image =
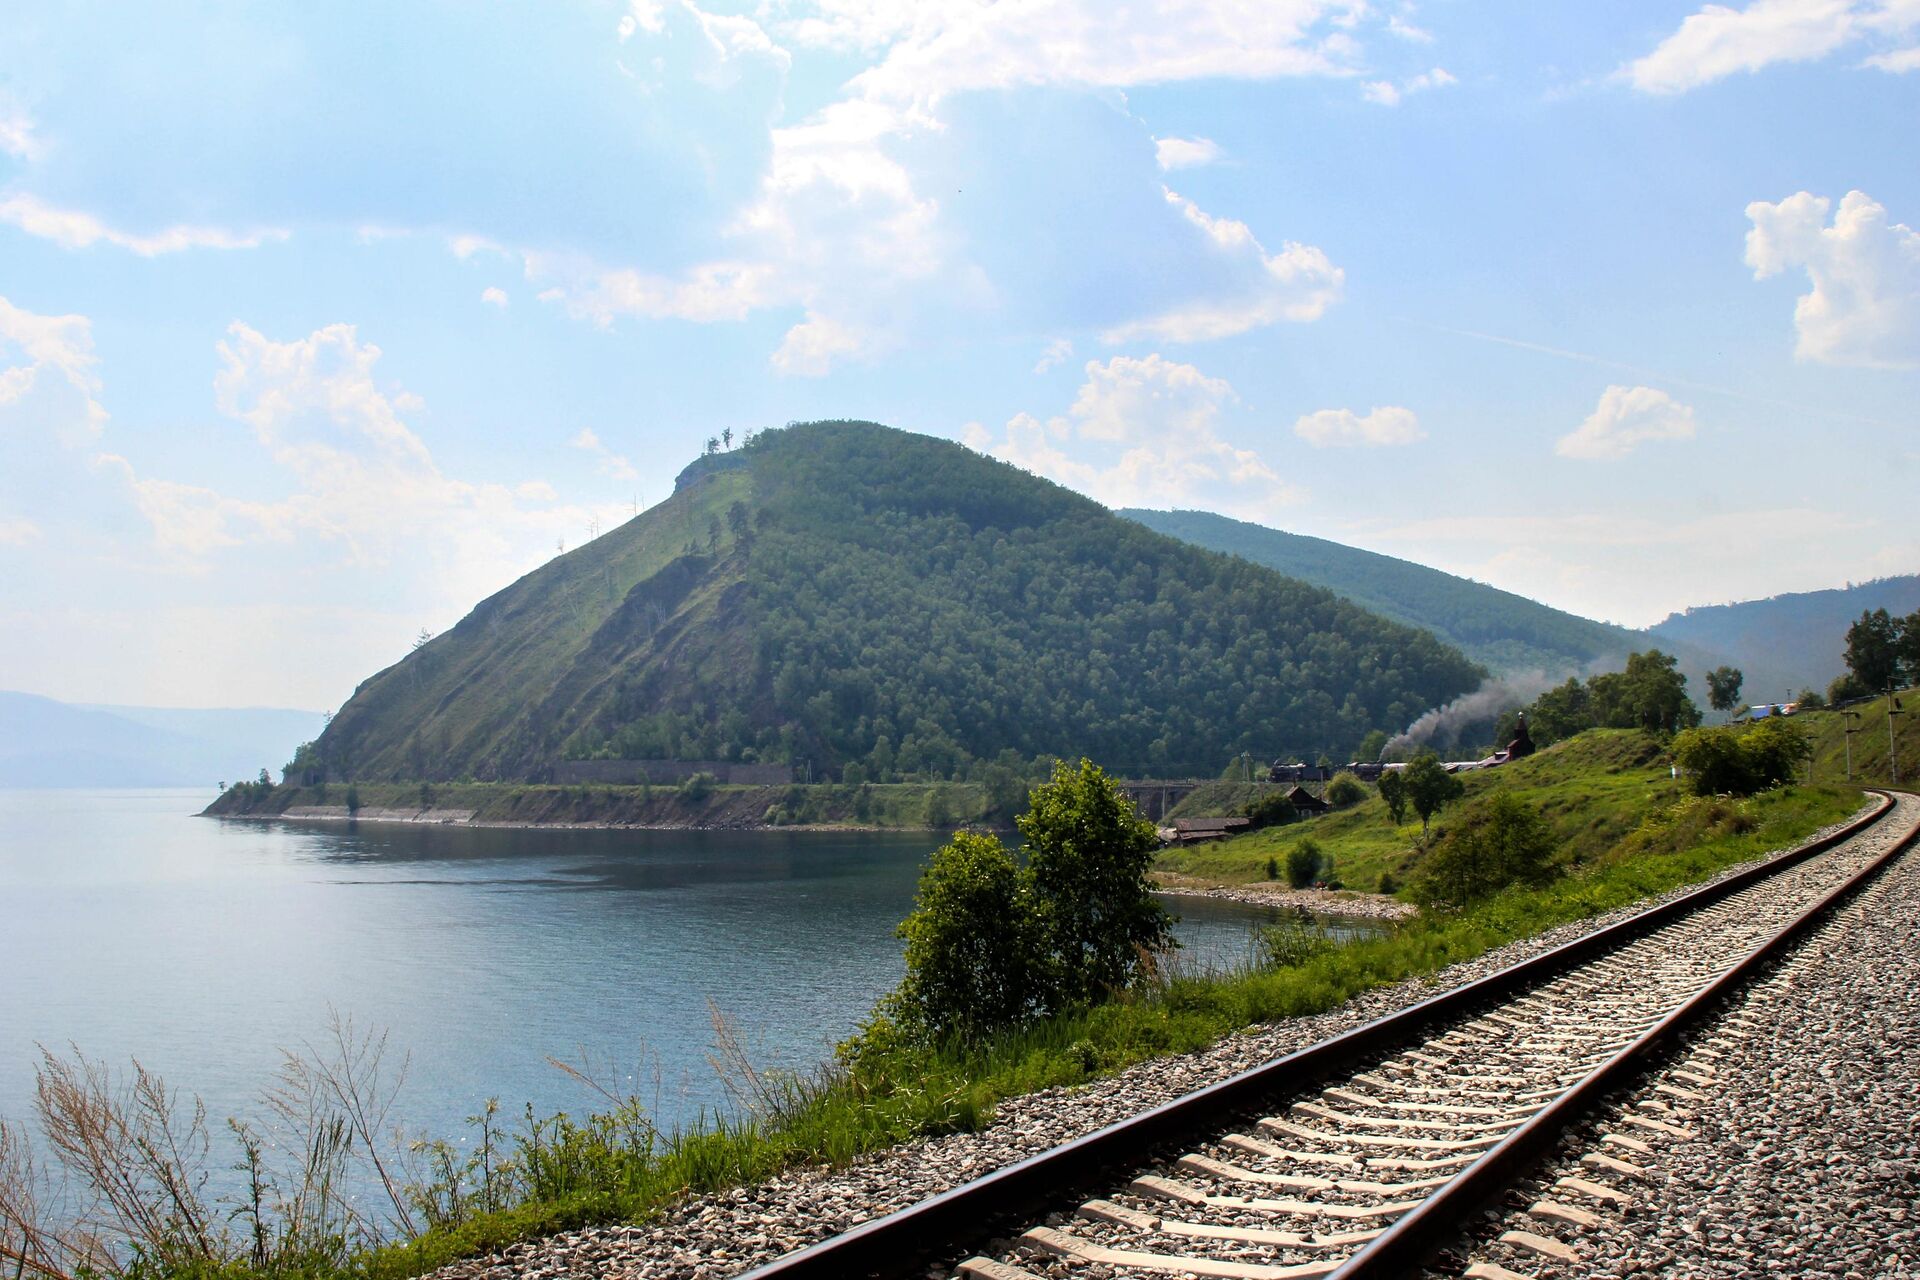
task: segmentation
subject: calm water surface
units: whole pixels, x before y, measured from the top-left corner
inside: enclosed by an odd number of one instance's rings
[[[920,866],[939,841],[926,833],[540,831],[238,822],[193,817],[213,796],[193,791],[0,791],[0,1115],[22,1119],[30,1105],[36,1045],[69,1046],[120,1064],[132,1056],[205,1099],[212,1119],[250,1114],[284,1047],[320,1037],[334,1008],[411,1055],[411,1078],[396,1110],[412,1130],[448,1135],[489,1096],[513,1110],[585,1109],[594,1100],[547,1060],[588,1058],[674,1123],[726,1100],[708,1060],[714,1007],[736,1021],[761,1066],[818,1063],[901,974],[900,945],[891,930],[910,907]],[[1264,910],[1184,897],[1172,900],[1189,963],[1237,962]]]

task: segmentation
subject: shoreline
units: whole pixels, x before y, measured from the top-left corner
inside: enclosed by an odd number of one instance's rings
[[[1224,884],[1203,882],[1179,873],[1155,872],[1156,892],[1172,895],[1211,898],[1273,908],[1296,908],[1316,914],[1391,921],[1410,918],[1418,914],[1418,907],[1393,897],[1347,890],[1297,889],[1278,884]]]
[[[450,810],[438,815],[431,809],[409,814],[390,810],[364,811],[354,815],[344,812],[215,813],[203,811],[195,815],[229,821],[458,827],[469,829],[512,830],[755,831],[825,833],[935,833],[943,828],[868,824],[800,823],[777,825],[762,823],[638,822],[607,820],[583,821],[560,821],[477,819]]]

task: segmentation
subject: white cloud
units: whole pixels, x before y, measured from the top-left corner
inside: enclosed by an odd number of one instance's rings
[[[772,366],[781,373],[800,376],[819,377],[829,372],[835,360],[845,356],[873,354],[875,348],[872,336],[829,316],[817,315],[810,310],[805,320],[789,329],[771,359]]]
[[[1156,163],[1162,172],[1205,166],[1217,162],[1225,154],[1217,143],[1205,138],[1155,138]]]
[[[25,110],[4,91],[0,89],[0,151],[20,160],[30,162],[37,160],[43,153],[43,148],[35,133],[35,123]]]
[[[1295,435],[1317,448],[1361,446],[1375,447],[1406,445],[1425,439],[1426,435],[1413,411],[1399,406],[1375,407],[1364,417],[1347,408],[1321,410],[1298,418],[1293,427]]]
[[[488,237],[471,233],[460,233],[448,237],[447,242],[448,247],[455,257],[462,261],[467,261],[480,254],[507,254],[505,247]]]
[[[45,429],[69,447],[89,443],[98,437],[109,416],[99,400],[101,390],[89,319],[82,315],[46,316],[24,310],[0,295],[0,363],[0,402],[1,422],[25,421],[30,429]],[[11,363],[17,351],[26,363]]]
[[[1062,363],[1074,354],[1074,345],[1071,339],[1061,337],[1049,342],[1033,369],[1034,374],[1041,374]]]
[[[489,286],[483,290],[480,296],[482,302],[505,310],[510,304],[509,296],[504,290],[496,286]]]
[[[1397,106],[1405,97],[1433,89],[1452,86],[1458,83],[1457,78],[1443,68],[1436,67],[1402,81],[1398,85],[1386,80],[1365,82],[1362,86],[1362,95],[1365,100],[1383,106]]]
[[[620,41],[625,44],[637,31],[645,31],[652,34],[660,34],[665,28],[663,5],[657,0],[629,0],[627,11],[621,18],[617,26],[617,34]]]
[[[214,383],[216,404],[225,415],[248,425],[287,494],[263,501],[140,473],[125,457],[102,455],[96,465],[117,478],[150,526],[165,568],[206,571],[221,552],[267,546],[305,572],[378,569],[389,586],[405,590],[424,613],[466,607],[551,555],[556,536],[581,534],[602,512],[572,506],[529,508],[522,503],[545,499],[521,486],[463,481],[441,472],[425,443],[401,417],[417,399],[383,389],[375,371],[383,353],[346,324],[329,325],[301,339],[281,343],[237,322],[218,346],[221,364]]]
[[[590,427],[584,427],[568,442],[572,447],[587,452],[596,458],[596,471],[616,480],[631,481],[639,479],[639,474],[627,457],[612,452]],[[550,501],[556,497],[550,486],[543,486],[541,491],[529,492],[529,486],[523,484],[519,490],[520,496],[537,498]]]
[[[1753,225],[1746,238],[1746,262],[1761,280],[1794,268],[1805,269],[1812,288],[1795,302],[1796,356],[1823,363],[1884,368],[1910,368],[1920,364],[1920,234],[1904,224],[1889,222],[1885,208],[1860,191],[1851,191],[1843,198],[1830,226],[1826,220],[1832,201],[1803,191],[1776,204],[1757,200],[1745,209]]]
[[[1684,92],[1741,72],[1756,72],[1775,63],[1816,61],[1857,40],[1879,36],[1898,38],[1920,24],[1920,7],[1907,0],[1756,0],[1742,10],[1711,3],[1684,19],[1678,29],[1650,53],[1622,67],[1617,74],[1643,92],[1665,95]],[[1903,69],[1901,52],[1868,57],[1867,64],[1889,70]]]
[[[242,232],[218,227],[177,224],[147,235],[130,233],[111,227],[93,215],[81,211],[56,208],[31,195],[19,194],[0,200],[0,222],[6,222],[31,235],[51,240],[67,249],[83,249],[102,242],[148,257],[200,248],[221,249],[251,249],[266,243],[286,240],[290,233],[282,229],[256,229]]]
[[[1206,237],[1212,256],[1235,269],[1240,288],[1181,304],[1159,315],[1113,327],[1101,336],[1113,345],[1145,338],[1177,342],[1194,342],[1228,337],[1283,320],[1307,321],[1319,318],[1342,294],[1345,273],[1315,247],[1287,241],[1278,254],[1270,254],[1242,221],[1212,217],[1170,189],[1163,189],[1166,200]]]
[[[0,546],[23,547],[40,540],[43,535],[39,526],[32,521],[23,517],[10,517],[0,516]]]
[[[1413,24],[1401,15],[1391,15],[1388,20],[1388,29],[1391,34],[1410,42],[1425,44],[1432,43],[1434,38],[1431,33]]]
[[[1357,50],[1349,29],[1369,12],[1363,0],[1181,0],[1149,11],[1080,0],[1040,0],[1018,5],[969,0],[935,0],[908,6],[865,0],[823,0],[796,16],[775,5],[771,31],[746,18],[717,16],[681,1],[633,5],[618,24],[623,42],[646,32],[707,57],[692,74],[713,84],[751,64],[783,78],[790,62],[782,43],[857,52],[873,60],[835,99],[798,122],[770,130],[768,162],[759,190],[723,229],[731,252],[682,271],[648,271],[530,251],[523,256],[540,295],[599,325],[627,316],[728,322],[771,307],[801,307],[806,317],[788,330],[771,363],[783,372],[818,376],[845,359],[870,357],[898,338],[904,323],[936,297],[964,307],[990,299],[993,286],[965,257],[964,244],[900,154],[914,139],[944,131],[938,105],[957,92],[1033,86],[1102,90],[1216,77],[1263,78],[1284,75],[1348,75]],[[1122,327],[1116,333],[1198,339],[1235,333],[1282,318],[1312,318],[1338,290],[1337,274],[1317,250],[1295,245],[1268,256],[1239,222],[1213,221],[1176,197],[1190,227],[1202,236],[1229,280],[1225,295]],[[1219,149],[1204,139],[1167,139],[1155,151],[1167,167],[1216,159]],[[1220,233],[1238,230],[1245,243],[1224,244]]]
[[[1217,424],[1222,409],[1236,400],[1230,384],[1156,354],[1142,358],[1122,356],[1085,365],[1086,378],[1067,413],[1043,421],[1025,412],[1012,417],[1001,440],[975,422],[963,429],[963,439],[971,447],[1072,487],[1112,506],[1197,505],[1259,518],[1298,496],[1258,454],[1232,445],[1218,435]]]
[[[1887,72],[1899,74],[1920,69],[1920,45],[1870,56],[1865,61],[1864,65]]]
[[[1628,387],[1613,385],[1604,391],[1595,410],[1577,429],[1558,441],[1555,451],[1562,456],[1585,459],[1609,459],[1625,457],[1641,444],[1655,441],[1691,439],[1695,433],[1693,408],[1674,401],[1666,392],[1643,386]]]

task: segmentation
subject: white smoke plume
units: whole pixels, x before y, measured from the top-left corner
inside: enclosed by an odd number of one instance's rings
[[[1436,743],[1454,743],[1466,727],[1491,721],[1506,711],[1526,706],[1560,681],[1540,670],[1511,673],[1485,681],[1476,689],[1422,715],[1387,744],[1382,759],[1400,750]]]

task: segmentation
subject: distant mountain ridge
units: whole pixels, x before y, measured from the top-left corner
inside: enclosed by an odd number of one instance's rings
[[[319,777],[539,780],[562,758],[749,759],[790,763],[815,777],[951,776],[983,764],[1081,752],[1121,769],[1216,769],[1239,751],[1348,750],[1372,728],[1392,728],[1480,683],[1481,670],[1430,634],[1382,618],[1321,588],[1153,532],[1061,487],[947,441],[863,422],[820,422],[760,434],[749,446],[690,465],[671,498],[482,601],[461,623],[361,685],[301,765]]]
[[[25,788],[70,787],[215,786],[218,782],[250,777],[263,767],[277,771],[299,743],[316,735],[325,724],[322,713],[277,709],[180,709],[70,704],[32,694],[0,691],[0,786]]]
[[[1705,672],[1722,664],[1743,671],[1743,698],[1778,702],[1805,688],[1822,690],[1844,670],[1845,629],[1865,611],[1882,607],[1899,616],[1920,608],[1920,575],[1893,577],[1833,590],[1785,594],[1762,600],[1689,608],[1642,632],[1586,619],[1509,592],[1425,566],[1328,541],[1203,512],[1126,509],[1117,514],[1208,549],[1236,555],[1328,589],[1388,618],[1428,630],[1499,674],[1540,671],[1552,677],[1620,666],[1628,653],[1656,647],[1677,657],[1695,702],[1705,706]]]
[[[1206,512],[1126,509],[1116,512],[1153,530],[1213,550],[1237,556],[1327,589],[1387,618],[1430,631],[1497,673],[1540,671],[1552,677],[1584,670],[1597,664],[1617,663],[1647,642],[1641,633],[1567,613],[1522,596],[1415,563],[1315,537],[1291,533]]]
[[[1753,601],[1696,607],[1674,614],[1651,627],[1648,634],[1664,642],[1693,645],[1721,653],[1744,673],[1743,697],[1754,702],[1788,699],[1804,687],[1823,692],[1831,680],[1844,672],[1845,632],[1865,612],[1882,608],[1899,617],[1920,609],[1920,575],[1901,575],[1827,590],[1784,594]]]

